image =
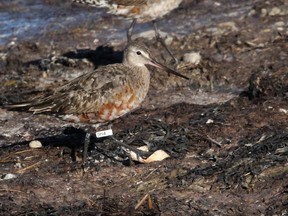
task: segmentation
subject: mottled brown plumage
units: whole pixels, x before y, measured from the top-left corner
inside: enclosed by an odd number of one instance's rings
[[[174,9],[178,7],[182,0],[73,0],[73,2],[90,5],[96,7],[100,7],[107,8],[108,12],[109,13],[131,19],[137,19],[137,22],[148,22],[162,17]]]
[[[102,67],[92,72],[83,75],[54,90],[50,96],[39,97],[29,102],[5,106],[8,108],[25,108],[35,113],[50,112],[65,116],[69,115],[68,121],[74,120],[75,122],[89,123],[93,124],[98,123],[108,122],[124,115],[140,106],[148,91],[150,82],[150,73],[146,66],[147,64],[163,69],[167,72],[188,79],[188,78],[170,69],[159,63],[151,57],[148,49],[144,46],[136,42],[131,42],[126,48],[124,52],[124,58],[122,63],[109,65]],[[84,164],[86,161],[88,148],[91,133],[87,132],[85,138],[84,145],[83,158]]]
[[[182,0],[72,0],[73,2],[80,3],[97,7],[106,8],[109,13],[129,19],[133,19],[133,21],[129,28],[127,32],[127,36],[128,42],[131,41],[133,29],[136,22],[143,23],[153,21],[156,38],[162,45],[173,59],[176,64],[178,61],[174,56],[161,37],[157,28],[155,20],[162,17],[174,9],[178,7]]]
[[[141,44],[132,41],[127,47],[124,52],[124,58],[122,63],[105,66],[94,71],[83,75],[54,90],[53,94],[49,96],[37,98],[27,103],[18,104],[8,106],[11,108],[24,107],[35,113],[49,112],[61,114],[66,114],[73,115],[73,119],[78,122],[95,123],[107,122],[120,117],[140,106],[148,91],[150,82],[150,73],[146,66],[149,64],[161,68],[170,73],[186,78],[186,77],[162,65],[152,58],[147,48]]]

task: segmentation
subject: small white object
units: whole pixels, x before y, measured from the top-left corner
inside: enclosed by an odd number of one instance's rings
[[[173,41],[173,37],[169,36],[167,36],[165,40],[165,44],[169,46],[171,45]]]
[[[159,161],[161,161],[165,159],[171,157],[165,151],[161,150],[157,150],[147,158],[145,159],[141,157],[134,152],[132,151],[128,151],[130,152],[130,156],[133,161],[137,161],[141,163],[149,163]],[[147,146],[143,146],[136,148],[138,149],[145,152],[149,152],[149,151]]]
[[[221,6],[221,3],[219,2],[214,2],[214,5],[217,6]]]
[[[183,57],[184,62],[189,63],[191,63],[197,65],[199,64],[201,60],[201,56],[199,52],[192,52],[184,54],[184,59]]]
[[[11,41],[8,45],[9,46],[13,46],[17,43],[15,41]]]
[[[94,44],[98,44],[99,43],[99,39],[95,38],[93,41]]]
[[[114,135],[113,134],[113,133],[112,129],[107,129],[109,130],[105,130],[96,132],[96,137],[99,138],[110,136]]]
[[[18,162],[16,163],[15,163],[14,167],[20,169],[22,168],[22,164]]]
[[[3,180],[7,180],[12,179],[18,177],[14,174],[9,173],[7,174],[3,177]]]
[[[281,108],[280,107],[279,112],[285,113],[283,114],[288,114],[288,110],[286,109]]]
[[[149,163],[157,161],[161,161],[165,159],[170,157],[170,155],[165,152],[166,151],[160,149],[160,150],[155,151],[155,152],[146,159],[144,159],[144,163]]]
[[[281,9],[277,7],[273,7],[271,11],[269,13],[270,16],[274,16],[281,15]]]
[[[41,148],[42,147],[42,143],[41,142],[37,140],[34,140],[30,142],[29,145],[30,148]]]
[[[206,124],[210,124],[215,122],[211,119],[208,119],[206,123]]]

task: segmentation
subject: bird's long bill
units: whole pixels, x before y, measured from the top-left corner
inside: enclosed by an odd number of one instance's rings
[[[155,67],[162,69],[168,73],[169,75],[170,73],[183,78],[188,80],[189,78],[177,72],[176,71],[169,68],[160,63],[153,59],[150,59],[149,64]]]

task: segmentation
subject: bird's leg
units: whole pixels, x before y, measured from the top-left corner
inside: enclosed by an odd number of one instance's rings
[[[99,126],[103,126],[103,123],[98,123],[100,124],[96,124],[91,127],[87,128],[84,130],[85,132],[84,148],[83,151],[83,166],[84,170],[86,169],[86,165],[87,161],[88,151],[89,145],[91,141],[91,134],[95,132]],[[110,122],[108,125],[109,130],[110,128],[111,130],[112,125]],[[96,136],[97,138],[97,135]]]
[[[88,131],[86,131],[84,143],[83,158],[83,163],[84,167],[87,162],[88,149],[90,142],[91,133]]]
[[[132,41],[132,34],[134,27],[136,23],[136,19],[133,19],[133,20],[127,31],[127,37],[128,43]]]
[[[156,40],[158,40],[168,53],[171,57],[173,60],[175,65],[179,64],[178,63],[178,60],[177,59],[172,53],[165,43],[159,32],[157,25],[155,20],[153,20],[153,24],[156,38]]]

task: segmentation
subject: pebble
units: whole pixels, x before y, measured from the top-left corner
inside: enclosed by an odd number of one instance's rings
[[[281,11],[280,8],[276,7],[273,7],[271,11],[269,13],[270,16],[275,16],[280,15]]]
[[[285,22],[283,21],[279,21],[274,24],[276,27],[284,27],[285,26]]]
[[[277,22],[274,24],[274,25],[278,31],[284,31],[285,26],[285,22],[281,21]]]
[[[184,59],[183,57],[184,62],[189,63],[191,63],[197,65],[199,64],[201,60],[201,56],[199,52],[192,52],[184,54]]]
[[[250,17],[256,15],[256,11],[257,10],[253,9],[252,10],[248,12],[248,17]]]
[[[285,113],[283,114],[288,114],[288,109],[285,109],[281,108],[280,107],[279,112]]]
[[[267,16],[268,12],[266,8],[262,8],[261,11],[261,15],[259,16],[263,17]]]
[[[30,142],[29,145],[30,148],[41,148],[42,147],[42,143],[41,142],[37,140],[34,140]]]
[[[206,124],[210,124],[215,122],[211,119],[208,119],[206,123]]]
[[[169,36],[166,36],[165,40],[165,44],[169,46],[170,45],[171,45],[173,41],[173,37]]]
[[[15,174],[9,173],[7,174],[1,179],[6,180],[12,179],[17,177]]]

